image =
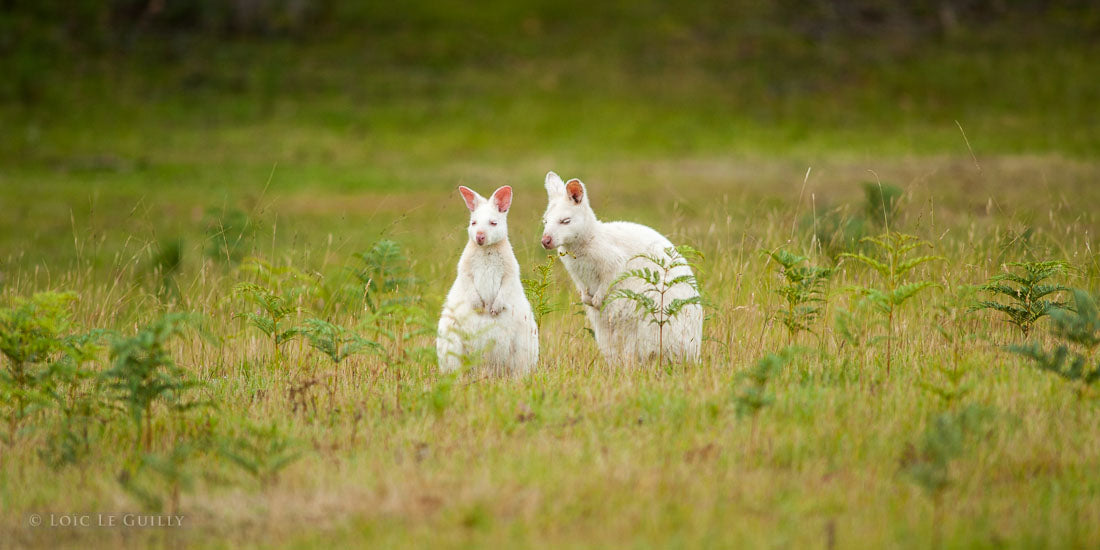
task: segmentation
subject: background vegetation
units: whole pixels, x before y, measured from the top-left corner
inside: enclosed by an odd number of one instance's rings
[[[407,2],[396,5],[298,1],[0,3],[0,413],[0,546],[326,546],[364,541],[377,545],[972,547],[1095,547],[1100,540],[1097,332],[1100,147],[1099,13],[1088,2],[709,2],[515,3]],[[708,314],[703,364],[622,371],[600,360],[567,277],[539,246],[543,175],[548,169],[586,181],[600,217],[643,222],[704,253],[699,278]],[[541,314],[542,360],[538,373],[520,381],[439,375],[431,348],[437,313],[466,234],[458,183],[486,191],[508,183],[516,189],[510,236]],[[29,514],[184,513],[184,528],[154,530],[31,528]]]

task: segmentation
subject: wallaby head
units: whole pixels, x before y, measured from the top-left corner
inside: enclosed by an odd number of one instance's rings
[[[547,249],[570,245],[579,239],[591,234],[592,227],[598,222],[589,204],[588,194],[584,185],[579,179],[572,179],[565,183],[556,173],[551,171],[546,175],[545,184],[548,195],[548,206],[543,218],[544,226],[542,245]]]
[[[468,234],[471,242],[479,246],[489,246],[507,239],[507,213],[510,207],[512,199],[512,190],[510,186],[504,186],[497,189],[488,200],[472,190],[464,186],[458,188],[470,213],[470,223],[468,227]]]

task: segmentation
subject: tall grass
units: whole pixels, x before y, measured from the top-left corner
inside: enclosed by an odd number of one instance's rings
[[[70,539],[106,547],[136,537],[144,543],[340,545],[365,538],[380,545],[570,545],[670,544],[769,545],[903,546],[938,541],[947,547],[997,544],[1090,546],[1100,540],[1100,528],[1084,519],[1100,513],[1088,473],[1100,458],[1093,435],[1098,412],[1093,402],[999,345],[1018,341],[1019,332],[989,312],[973,312],[952,293],[922,292],[894,312],[891,347],[879,341],[854,347],[833,328],[841,309],[869,328],[855,337],[874,340],[874,313],[855,307],[859,295],[833,291],[820,320],[820,346],[793,355],[755,391],[750,373],[758,360],[785,348],[791,335],[772,313],[786,307],[774,270],[758,257],[782,244],[820,266],[830,260],[817,251],[811,227],[790,236],[791,220],[803,215],[786,200],[745,186],[732,201],[703,200],[711,190],[705,177],[676,210],[653,198],[632,208],[609,202],[610,213],[644,221],[707,253],[702,289],[709,301],[703,362],[694,368],[622,370],[603,363],[576,307],[551,308],[541,317],[542,363],[525,379],[439,375],[429,354],[366,351],[296,336],[272,347],[271,337],[236,316],[256,303],[233,298],[232,289],[257,274],[205,256],[205,244],[184,233],[178,298],[159,292],[160,280],[144,276],[147,255],[156,254],[135,238],[106,259],[86,256],[49,273],[29,261],[5,264],[1,305],[43,290],[73,290],[77,299],[67,306],[74,334],[100,327],[131,336],[169,310],[201,315],[210,337],[185,334],[165,342],[165,353],[199,385],[190,390],[204,406],[171,412],[172,401],[152,402],[141,457],[133,457],[134,428],[122,411],[49,406],[21,417],[17,444],[4,444],[0,469],[3,532],[18,544],[61,544]],[[996,213],[974,215],[969,201],[951,198],[951,186],[910,187],[890,225],[930,240],[944,261],[916,265],[912,275],[951,288],[980,284],[1003,270],[996,257],[1036,254],[1069,262],[1079,274],[1068,284],[1095,290],[1095,215],[1061,203],[1038,205],[1008,191],[1002,204],[1046,208],[1049,215],[1032,218],[1033,235],[1027,251],[1003,239],[1021,221]],[[355,285],[356,250],[371,250],[370,241],[329,246],[322,232],[283,235],[311,217],[284,213],[278,222],[257,216],[277,245],[255,252],[271,264],[311,274],[301,284],[340,280]],[[410,251],[402,263],[421,281],[414,294],[434,316],[457,258],[420,252],[454,250],[462,235],[449,235],[418,219],[415,231],[399,220],[387,237]],[[109,510],[156,511],[181,513],[195,529],[146,531],[30,529],[27,515]],[[357,307],[334,307],[309,288],[288,298],[295,327],[314,315],[350,335],[377,341],[371,308],[352,292],[323,294]],[[546,262],[534,229],[515,224],[513,240],[525,272]],[[967,431],[966,444],[951,443],[960,412],[972,404],[991,414],[980,430]],[[872,272],[844,262],[831,277],[836,288],[879,285]],[[556,267],[542,293],[552,305],[576,302],[567,273]],[[858,185],[819,183],[811,192],[861,201]],[[611,168],[605,193],[629,192],[630,167]],[[402,346],[431,346],[432,334],[405,329]],[[83,364],[95,374],[106,373],[112,365],[102,349]],[[96,376],[76,381],[74,397],[95,393]],[[1054,338],[1036,327],[1031,336],[1046,346]],[[517,220],[541,205],[517,204]],[[752,194],[771,200],[762,209]],[[755,414],[739,414],[751,400]],[[965,382],[943,373],[965,372]]]

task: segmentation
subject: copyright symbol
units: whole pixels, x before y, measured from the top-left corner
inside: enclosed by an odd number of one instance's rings
[[[30,526],[35,527],[40,526],[42,522],[41,516],[37,514],[31,514],[29,517],[29,522]]]

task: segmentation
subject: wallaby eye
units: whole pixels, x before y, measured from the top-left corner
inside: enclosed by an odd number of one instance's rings
[[[567,225],[571,222],[571,218],[564,218],[560,220],[559,223],[563,225]]]
[[[477,224],[477,222],[475,221],[471,221],[471,224],[469,225],[473,226]]]
[[[489,222],[491,226],[497,226],[499,222],[491,220],[490,222]]]

